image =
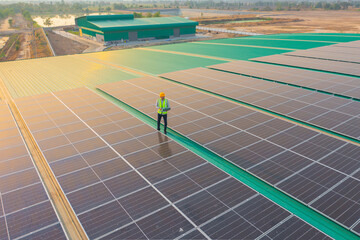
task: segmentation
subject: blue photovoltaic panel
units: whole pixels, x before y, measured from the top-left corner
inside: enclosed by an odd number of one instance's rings
[[[329,237],[306,224],[288,212],[196,155],[86,88],[56,93],[52,96],[44,96],[27,100],[20,109],[25,115],[30,114],[24,119],[29,123],[35,118],[47,119],[53,123],[42,122],[44,127],[31,129],[53,171],[67,196],[85,230],[90,238],[117,239],[131,238],[168,239],[196,236],[200,239],[211,238],[227,234],[227,223],[230,219],[242,224],[238,226],[239,231],[226,236],[257,237],[265,236],[268,230],[293,218],[318,233],[321,240]],[[247,215],[255,204],[260,208],[258,214]],[[39,114],[35,116],[26,111],[30,104]],[[50,136],[43,135],[44,130],[54,134]],[[215,224],[219,235],[214,235],[213,231]],[[261,214],[261,209],[268,209],[267,214]],[[58,141],[59,145],[51,144]]]
[[[0,166],[0,239],[40,239],[43,234],[52,239],[66,239],[65,235],[58,218],[50,201],[35,167],[16,124],[13,118],[9,108],[6,104],[0,104]]]
[[[322,72],[290,67],[246,61],[234,61],[227,63],[209,66],[211,68],[236,73],[257,78],[281,82],[283,83],[296,85],[313,89],[356,99],[360,99],[359,86],[360,82],[360,78]]]
[[[195,90],[178,84],[156,78],[145,77],[99,86],[98,88],[155,119],[156,113],[152,102],[158,98],[158,93],[164,91],[171,103],[170,124],[171,128],[200,144],[286,193],[325,215],[349,229],[359,220],[360,204],[356,196],[351,194],[351,189],[341,190],[348,181],[352,181],[352,186],[356,187],[360,185],[358,173],[360,163],[357,156],[360,152],[360,147],[306,128],[276,118],[239,105]],[[334,193],[337,197],[333,206],[324,204]]]
[[[360,76],[360,69],[358,63],[343,62],[321,59],[316,59],[296,56],[277,54],[279,55],[273,55],[262,57],[251,59],[251,60],[255,61],[271,63],[290,66],[306,68],[338,73],[352,75],[356,76]]]
[[[352,42],[345,44],[343,43],[335,45],[326,46],[304,50],[300,50],[292,52],[286,53],[288,55],[299,56],[308,58],[323,59],[335,61],[345,62],[360,63],[360,58],[359,56],[360,52],[359,41],[354,41],[356,42]]]
[[[225,96],[290,117],[317,126],[327,129],[352,138],[360,139],[360,102],[313,91],[253,78],[205,68],[195,68],[181,71],[163,74],[162,77],[210,91]]]

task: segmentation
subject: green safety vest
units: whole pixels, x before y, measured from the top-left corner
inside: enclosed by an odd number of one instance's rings
[[[168,102],[166,98],[164,101],[161,101],[161,99],[158,100],[159,106],[160,108],[165,109],[163,108],[168,108]],[[159,109],[158,108],[158,113],[163,115],[167,114],[167,111],[162,111]]]

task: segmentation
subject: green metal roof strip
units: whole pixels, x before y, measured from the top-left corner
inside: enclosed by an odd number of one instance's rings
[[[148,29],[158,28],[181,27],[190,27],[190,26],[194,27],[199,24],[194,21],[186,19],[179,17],[160,17],[158,18],[145,18],[125,19],[103,20],[92,20],[87,22],[95,25],[105,32],[110,31],[124,31],[129,30]]]
[[[208,56],[236,59],[239,60],[247,60],[251,58],[276,54],[284,53],[290,51],[283,50],[263,48],[259,48],[236,46],[231,46],[219,45],[207,44],[185,43],[180,44],[166,45],[151,47],[149,48],[164,50],[174,51],[179,52],[183,52]]]
[[[285,48],[302,49],[306,49],[318,47],[325,46],[333,44],[334,43],[322,42],[295,42],[290,40],[288,41],[278,41],[274,40],[272,41],[261,39],[243,37],[241,38],[236,38],[220,39],[205,41],[207,42],[216,43],[237,44],[249,45],[260,46],[274,47]]]
[[[360,239],[360,237],[341,226],[314,210],[301,203],[282,192],[278,190],[249,173],[229,162],[223,158],[175,131],[170,128],[167,132],[168,136],[190,150],[239,180],[245,184],[294,214],[295,215],[335,239]],[[97,90],[98,93],[144,122],[154,128],[156,127],[156,121],[138,110],[130,106],[106,93],[98,89]]]
[[[342,42],[346,42],[351,41],[360,40],[360,36],[350,36],[343,34],[345,35],[324,35],[306,34],[308,35],[302,34],[277,34],[275,35],[266,35],[252,36],[252,38],[270,38],[277,39],[275,38],[282,39],[291,39],[306,40],[323,41]]]

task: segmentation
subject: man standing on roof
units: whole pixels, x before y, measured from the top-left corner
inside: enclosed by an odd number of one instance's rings
[[[164,134],[166,134],[167,124],[167,111],[171,110],[169,102],[166,98],[165,100],[165,93],[161,92],[160,94],[160,98],[157,100],[156,105],[156,106],[158,110],[157,126],[157,130],[160,131],[160,125],[161,119],[163,116],[164,120]]]

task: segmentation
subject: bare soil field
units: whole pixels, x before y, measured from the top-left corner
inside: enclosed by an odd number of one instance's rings
[[[33,44],[31,44],[31,58],[37,58],[53,56],[47,42],[46,37],[45,37],[41,28],[35,30],[35,36],[32,37],[36,38],[33,40]]]
[[[58,15],[54,17],[51,17],[50,19],[52,24],[50,26],[46,26],[44,23],[47,18],[48,17],[41,16],[37,16],[34,18],[32,19],[39,25],[43,27],[53,27],[69,25],[75,25],[75,15],[60,16]]]
[[[360,33],[360,11],[288,11],[283,11],[281,12],[269,12],[258,16],[267,17],[294,19],[300,19],[304,21],[281,22],[272,24],[264,24],[264,22],[260,22],[256,24],[252,24],[249,26],[233,26],[234,30],[238,30],[249,31],[266,34],[287,33],[299,33],[303,32],[318,33],[324,32],[333,33]]]
[[[182,9],[181,12],[183,17],[195,18],[206,17],[214,17],[225,16],[229,16],[229,14],[221,13],[202,12],[201,11],[200,9],[197,13],[197,11],[187,11],[186,9]]]
[[[70,39],[62,36],[51,31],[46,31],[47,36],[54,51],[57,56],[62,55],[78,54],[83,52],[83,51],[89,47],[89,46]]]
[[[0,37],[0,50],[4,47],[9,38],[10,37]]]
[[[5,31],[12,30],[9,23],[9,19],[11,19],[10,17],[2,20],[0,20],[0,31]]]
[[[24,42],[24,34],[14,34],[10,36],[9,35],[9,40],[7,41],[5,45],[0,51],[0,62],[5,61],[12,61],[17,59],[19,55],[20,51],[20,44],[23,40]],[[18,46],[18,47],[15,46],[19,45]]]
[[[19,14],[14,15],[13,20],[12,26],[15,28],[25,30],[25,29],[29,29],[29,26],[27,26],[31,23],[28,23],[25,19],[22,14],[19,13]]]

